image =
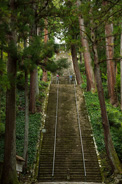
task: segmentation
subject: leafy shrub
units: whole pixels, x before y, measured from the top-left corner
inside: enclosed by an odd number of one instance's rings
[[[115,107],[114,108],[111,104],[107,103],[106,104],[108,117],[110,125],[114,127],[118,128],[122,126],[122,114],[119,108]]]
[[[102,152],[104,149],[105,151],[104,138],[104,137],[102,125],[101,112],[98,97],[97,93],[92,94],[91,92],[85,92],[86,106],[87,104],[88,113],[91,119],[91,122],[95,139],[97,144],[98,150],[100,152]],[[122,114],[119,108],[116,108],[114,107],[110,104],[106,102],[107,112],[110,125],[110,128],[113,142],[118,155],[120,159],[121,161],[122,159],[122,146],[121,141],[122,143]]]
[[[116,85],[115,86],[117,94],[119,101],[121,98],[121,96],[120,93],[121,95],[120,90],[121,86],[120,85],[121,78],[120,74],[117,74],[116,77]]]
[[[102,76],[101,77],[103,82],[106,82],[107,80],[107,75],[103,73],[102,72]]]
[[[28,154],[28,159],[29,165],[33,163],[35,157],[36,151],[36,146],[38,138],[40,125],[41,123],[41,117],[40,113],[35,113],[37,114],[33,114],[29,115],[29,137]],[[16,142],[17,150],[17,154],[21,156],[23,156],[24,144],[24,129],[25,123],[24,118],[25,120],[24,113],[25,112],[19,112],[18,116],[17,117],[17,127],[16,136],[17,144]]]
[[[113,140],[116,151],[121,162],[122,162],[122,126],[118,128],[114,127],[111,127],[112,139]]]
[[[48,85],[48,83],[43,81],[40,81],[39,86],[39,88],[42,92],[42,90],[46,89],[46,88]]]
[[[105,99],[109,99],[109,96],[107,84],[105,81],[103,84],[104,95]]]
[[[87,88],[86,77],[84,74],[82,77],[82,82],[81,87],[82,89],[86,89]]]
[[[85,93],[85,98],[88,111],[89,117],[90,115],[91,123],[93,130],[94,135],[98,149],[99,153],[100,152],[105,149],[104,141],[104,137],[103,133],[102,124],[101,114],[99,102],[98,98],[97,93],[92,94],[91,92],[85,92],[84,95]]]
[[[48,71],[48,81],[52,80],[51,79],[51,72]]]
[[[85,64],[83,63],[84,64],[79,64],[80,70],[80,72],[85,72]]]

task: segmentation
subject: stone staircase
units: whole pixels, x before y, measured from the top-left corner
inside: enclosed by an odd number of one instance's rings
[[[82,138],[84,153],[84,164],[83,161],[83,156],[82,152],[79,132],[78,119],[76,107],[75,94],[74,87],[73,82],[74,84],[74,79],[70,82],[68,76],[64,76],[59,78],[59,84],[55,84],[56,82],[56,78],[53,78],[52,83],[50,89],[47,113],[45,125],[46,133],[44,133],[41,152],[40,155],[40,161],[38,179],[39,182],[46,182],[57,181],[61,182],[65,181],[80,182],[92,182],[97,183],[97,182],[101,183],[102,179],[101,178],[96,152],[94,144],[91,126],[88,120],[87,112],[85,108],[85,104],[84,100],[83,95],[80,88],[76,86],[77,94],[77,101],[79,112],[79,117],[81,126]],[[59,96],[58,101],[58,115],[57,128],[56,151],[54,169],[54,176],[52,176],[53,161],[54,147],[54,140],[55,130],[56,114],[57,92],[57,87]],[[86,175],[85,177],[84,166],[85,165]]]

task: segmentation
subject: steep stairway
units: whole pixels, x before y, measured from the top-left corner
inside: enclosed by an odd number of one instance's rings
[[[80,88],[74,86],[74,77],[72,81],[69,80],[68,76],[64,76],[59,78],[59,84],[56,84],[56,78],[53,79],[50,89],[48,105],[45,126],[46,132],[43,137],[42,147],[40,155],[40,161],[39,170],[38,181],[43,182],[56,181],[60,181],[60,182],[64,181],[81,182],[101,182],[101,177],[95,148],[93,138],[91,127],[88,119],[87,112],[85,108],[85,104],[83,96]],[[58,103],[57,116],[57,126],[55,125],[56,121],[56,111],[57,101]],[[55,141],[55,126],[56,128],[56,143]],[[55,158],[54,155],[54,141],[55,143]],[[75,89],[77,94],[75,96]],[[58,95],[58,101],[57,99],[57,93]],[[83,147],[81,144],[82,141]]]

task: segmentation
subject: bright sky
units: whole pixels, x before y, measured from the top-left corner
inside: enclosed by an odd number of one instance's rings
[[[54,37],[55,41],[55,43],[60,44],[66,43],[64,42],[66,41],[62,41],[56,37]]]

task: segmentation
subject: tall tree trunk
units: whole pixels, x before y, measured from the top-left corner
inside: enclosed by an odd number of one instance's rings
[[[105,27],[106,43],[106,49],[107,65],[107,71],[108,87],[109,95],[110,99],[110,103],[113,105],[117,104],[117,96],[115,91],[116,77],[116,71],[115,62],[113,61],[114,53],[114,37],[112,36],[113,28],[113,24],[106,24]]]
[[[1,99],[2,89],[0,85],[0,87],[0,124],[1,122]],[[3,49],[1,49],[1,62],[3,59]],[[0,74],[1,78],[3,73],[1,69]]]
[[[76,47],[73,43],[71,46],[71,52],[73,64],[76,77],[77,83],[79,86],[81,83],[81,76],[78,64],[77,57]]]
[[[27,168],[28,154],[28,138],[29,124],[29,103],[28,88],[28,72],[26,68],[25,70],[25,126],[24,141],[24,150],[23,157],[25,161],[24,168],[25,169]],[[24,40],[24,48],[26,48],[26,40]]]
[[[23,156],[24,154],[25,164],[25,168],[27,168],[28,153],[28,138],[29,124],[29,107],[28,92],[28,73],[26,69],[25,74],[25,128],[24,143],[24,152]]]
[[[121,24],[121,34],[120,47],[120,54],[121,58],[120,65],[121,69],[120,67],[121,73],[121,112],[122,110],[122,22]]]
[[[10,22],[11,28],[11,32],[9,32],[8,39],[8,45],[9,49],[8,54],[8,61],[7,72],[10,85],[10,87],[11,88],[7,89],[6,98],[6,117],[5,136],[5,143],[4,160],[2,176],[2,184],[17,184],[19,183],[17,178],[16,167],[16,71],[17,71],[16,67],[17,63],[15,58],[16,52],[16,50],[14,51],[12,50],[11,52],[11,47],[16,49],[16,39],[16,34],[14,30],[14,17],[13,12],[15,8],[14,5],[15,1],[14,0],[10,0],[10,7],[12,11],[11,10],[12,13]]]
[[[107,65],[107,74],[108,86],[108,90],[110,99],[110,103],[113,105],[117,105],[118,100],[117,99],[117,95],[115,90],[116,78],[116,66],[114,60],[113,62],[114,52],[114,36],[112,35],[113,33],[113,23],[107,23],[106,21],[105,27],[106,43],[106,49]],[[108,2],[105,0],[104,2],[103,0],[103,5],[106,6],[107,6]]]
[[[92,64],[91,56],[89,50],[89,44],[87,40],[86,36],[85,32],[86,33],[84,24],[84,20],[81,16],[77,17],[79,18],[79,21],[80,33],[82,45],[84,49],[83,53],[85,64],[86,73],[87,79],[87,91],[95,91],[96,87],[94,73],[93,69]],[[81,3],[80,0],[77,0],[77,7],[79,8]]]
[[[36,111],[36,85],[37,73],[37,69],[35,69],[31,72],[30,77],[30,102],[29,109],[31,113],[35,113]]]
[[[38,74],[38,70],[37,68],[36,75],[36,96],[40,95],[39,94],[39,87]]]
[[[102,85],[101,74],[100,70],[99,61],[97,50],[97,46],[96,42],[97,43],[95,39],[95,33],[92,37],[93,41],[94,60],[95,66],[95,71],[97,86],[98,94],[101,110],[102,121],[104,133],[104,137],[105,145],[107,156],[113,172],[116,171],[114,172],[122,173],[122,170],[121,165],[116,152],[113,144],[110,132],[109,120],[108,119],[106,108],[105,102],[104,93]]]
[[[39,94],[39,87],[38,74],[38,69],[37,67],[36,78],[36,96],[40,95]],[[39,36],[40,32],[40,28],[38,26],[37,28],[37,36]]]
[[[37,82],[38,78],[38,73],[37,66],[30,74],[30,100],[29,109],[31,113],[35,113],[36,111],[36,96],[40,95],[39,94],[39,90],[38,81]],[[37,26],[35,19],[34,22],[32,28],[32,36],[37,36]],[[36,20],[36,7],[34,3],[33,8],[35,12],[35,18]],[[33,43],[33,38],[32,41]]]
[[[47,43],[48,41],[48,23],[47,19],[45,19],[45,23],[44,34],[44,42]],[[47,82],[47,72],[43,67],[43,72],[42,81]],[[46,57],[45,59],[45,63],[47,61]]]

